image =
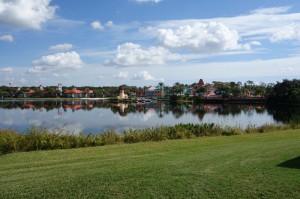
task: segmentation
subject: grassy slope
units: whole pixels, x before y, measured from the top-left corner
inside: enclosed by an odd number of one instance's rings
[[[65,150],[41,151],[22,153],[17,153],[0,156],[0,198],[111,198],[300,198],[300,181],[299,158],[295,168],[280,167],[276,165],[300,156],[300,130],[289,130],[280,132],[224,137],[214,137],[183,140],[116,145],[100,147]]]

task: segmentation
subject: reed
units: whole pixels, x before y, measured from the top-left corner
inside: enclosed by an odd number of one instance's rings
[[[0,130],[0,154],[3,154],[20,151],[50,150],[55,149],[64,149],[88,147],[108,145],[124,143],[133,143],[153,141],[158,141],[178,139],[189,139],[194,137],[221,136],[226,136],[255,133],[265,133],[279,130],[294,129],[299,129],[300,127],[299,123],[295,123],[284,125],[274,125],[268,124],[257,127],[253,125],[249,125],[246,129],[241,129],[240,127],[224,126],[217,125],[213,123],[195,124],[190,123],[186,124],[181,123],[174,126],[160,126],[151,128],[139,129],[130,129],[120,134],[112,130],[107,130],[102,133],[96,134],[87,134],[80,133],[79,136],[61,129],[50,130],[31,127],[26,132],[20,133],[10,129],[4,129]]]

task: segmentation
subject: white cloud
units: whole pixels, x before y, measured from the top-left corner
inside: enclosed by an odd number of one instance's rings
[[[54,17],[56,9],[56,7],[49,5],[52,0],[0,0],[0,23],[3,23],[18,27],[36,29],[40,29],[42,24],[46,22],[50,19]]]
[[[114,25],[113,21],[109,20],[111,21],[108,21],[105,25],[109,27],[115,26]]]
[[[63,73],[65,74],[57,73],[53,73],[54,78],[55,77],[58,77],[69,78],[69,74]]]
[[[115,78],[122,79],[127,79],[129,74],[127,71],[120,71],[118,74],[114,75]]]
[[[182,31],[186,30],[192,32],[189,34],[196,33],[197,29],[196,30],[195,24],[199,23],[208,24],[212,22],[220,23],[224,25],[225,32],[220,34],[214,33],[213,29],[209,30],[212,32],[207,32],[207,36],[212,33],[213,38],[217,38],[227,35],[232,35],[232,41],[237,40],[237,42],[245,41],[262,40],[266,39],[271,40],[271,37],[274,41],[274,36],[277,32],[284,31],[283,27],[291,26],[291,24],[300,24],[300,13],[285,13],[292,7],[272,7],[268,8],[260,9],[253,11],[249,14],[232,17],[215,18],[205,19],[196,19],[174,20],[163,21],[149,22],[147,27],[140,28],[140,32],[145,35],[151,37],[155,36],[163,42],[167,43],[170,47],[173,45],[166,42],[172,39],[177,39],[176,37],[184,38],[188,33]],[[169,32],[164,32],[157,34],[158,30],[172,30]],[[230,38],[225,37],[227,38],[223,41],[230,42]],[[236,38],[234,31],[238,34],[239,38]],[[189,46],[193,44],[187,45],[189,41],[185,41],[186,46]],[[176,46],[184,46],[183,44],[178,44],[177,42]],[[183,30],[177,27],[187,27]],[[191,34],[191,38],[195,39],[196,36],[192,35]],[[204,27],[202,31],[208,31]],[[245,44],[240,44],[243,46],[238,46],[243,48]],[[174,36],[176,38],[170,38],[170,36]]]
[[[271,39],[270,37],[271,42],[277,42],[285,40],[300,40],[300,24],[292,24],[285,27],[284,27],[280,30],[279,31],[272,34]]]
[[[288,12],[291,8],[290,6],[287,6],[283,7],[278,7],[262,8],[251,11],[251,14],[264,14],[268,15],[273,14],[279,14]]]
[[[47,80],[47,78],[40,77],[37,81],[36,79],[36,83],[37,83],[41,84],[46,82]]]
[[[129,66],[133,66],[152,65],[158,65],[163,64],[167,61],[173,61],[182,59],[182,56],[175,54],[170,53],[168,50],[162,47],[151,47],[147,49],[143,50],[139,44],[129,43],[125,43],[125,44],[118,46],[117,53],[114,58],[113,60],[106,60],[105,65]]]
[[[47,70],[47,67],[37,66],[35,66],[28,69],[30,70],[26,71],[30,74],[39,74]]]
[[[68,70],[72,70],[81,68],[84,64],[84,63],[81,59],[79,54],[74,51],[70,51],[72,52],[58,53],[51,55],[43,56],[41,59],[33,61],[32,64],[33,67],[28,70],[28,73],[40,73],[44,71],[50,70],[55,71]]]
[[[91,27],[96,30],[103,30],[104,28],[101,23],[102,22],[96,21],[95,21],[91,23]]]
[[[162,1],[163,0],[130,0],[138,3],[150,3],[148,2],[158,3]]]
[[[18,83],[22,84],[26,84],[27,82],[27,80],[22,76],[20,76],[17,80]]]
[[[60,44],[54,45],[49,47],[50,50],[57,51],[65,51],[69,50],[73,48],[73,45],[72,44],[64,43],[65,44]]]
[[[243,45],[238,43],[240,38],[237,31],[231,29],[223,24],[219,22],[211,22],[205,23],[201,22],[197,22],[192,25],[187,25],[174,29],[158,29],[157,40],[164,46],[170,48],[180,48],[198,52],[213,53],[231,50],[243,49],[244,47]]]
[[[8,67],[0,69],[0,72],[3,73],[12,73],[13,71],[14,70],[10,67]]]
[[[0,41],[13,42],[14,40],[12,35],[0,35]]]
[[[151,75],[148,71],[140,71],[139,73],[134,75],[133,78],[135,80],[151,81],[157,81],[157,79]]]

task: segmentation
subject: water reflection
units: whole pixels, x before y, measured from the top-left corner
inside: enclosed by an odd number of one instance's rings
[[[237,125],[245,128],[248,124],[256,125],[262,125],[266,123],[275,123],[288,122],[293,119],[299,119],[300,111],[296,108],[285,107],[282,109],[277,109],[280,107],[270,107],[263,105],[243,105],[221,104],[176,104],[162,103],[128,104],[116,103],[112,104],[108,102],[102,101],[76,100],[72,101],[0,101],[0,128],[11,128],[23,131],[32,126],[49,129],[62,128],[71,133],[88,132],[98,133],[108,129],[112,129],[121,132],[130,128],[146,128],[161,125],[174,125],[178,123],[200,123],[211,122],[223,125]]]

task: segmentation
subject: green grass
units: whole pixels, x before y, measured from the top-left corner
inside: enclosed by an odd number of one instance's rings
[[[277,132],[258,134],[247,134],[232,136],[207,137],[177,140],[169,140],[158,142],[145,142],[134,144],[124,144],[95,147],[60,150],[25,152],[13,153],[0,156],[0,198],[273,198],[300,198],[300,130],[282,130]]]

